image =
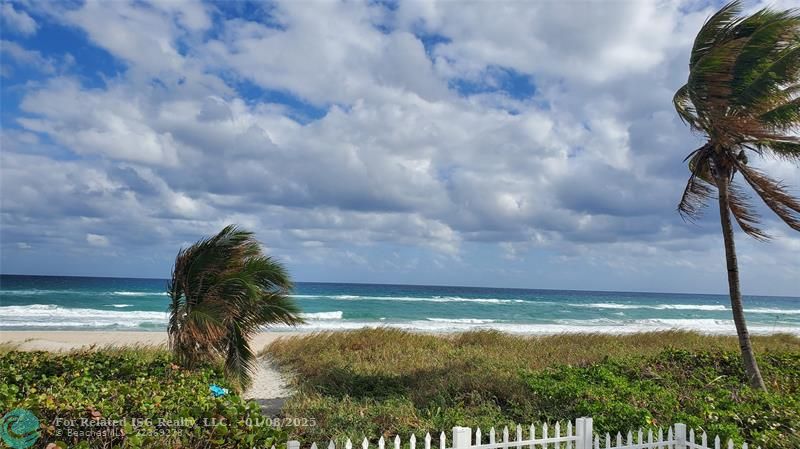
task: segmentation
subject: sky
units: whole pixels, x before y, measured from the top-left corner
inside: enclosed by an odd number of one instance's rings
[[[689,50],[696,32],[721,3],[687,0],[589,2],[325,1],[119,1],[0,1],[1,48],[0,269],[3,273],[167,278],[178,250],[232,222],[255,232],[267,252],[285,263],[296,281],[392,283],[601,290],[725,293],[727,285],[718,210],[712,206],[696,224],[682,221],[675,208],[689,173],[682,159],[703,142],[676,117],[670,99],[687,78]],[[800,235],[764,211],[765,227],[775,238],[766,244],[736,232],[744,293],[800,296]],[[798,165],[767,159],[752,162],[799,191]]]

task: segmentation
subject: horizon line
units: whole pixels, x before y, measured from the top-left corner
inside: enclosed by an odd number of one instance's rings
[[[295,284],[299,283],[312,284],[335,284],[401,286],[412,287],[433,287],[456,288],[495,289],[510,290],[553,291],[564,291],[590,293],[632,293],[653,294],[676,295],[709,295],[729,297],[728,293],[669,292],[665,291],[603,290],[578,289],[542,288],[518,287],[495,287],[468,285],[424,284],[394,283],[360,282],[328,281],[294,281]],[[0,273],[0,276],[56,277],[83,278],[118,279],[153,280],[161,280],[168,281],[169,278],[140,277],[102,276],[72,275],[36,274]],[[782,295],[774,295],[743,293],[744,296],[752,296],[800,299],[800,296]]]

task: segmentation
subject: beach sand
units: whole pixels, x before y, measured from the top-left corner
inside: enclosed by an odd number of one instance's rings
[[[165,346],[167,342],[166,332],[105,331],[1,331],[0,342],[10,345],[13,349],[29,351],[67,351],[94,346],[99,348],[107,346]],[[277,414],[286,398],[291,394],[286,377],[278,371],[268,359],[261,358],[254,374],[252,386],[242,395],[246,398],[258,401],[266,415],[273,416]],[[251,346],[256,353],[260,352],[270,343],[280,338],[298,335],[298,332],[262,332],[254,337]]]
[[[167,345],[167,332],[125,331],[0,331],[0,342],[10,344],[19,350],[32,350],[55,351],[72,350],[93,345],[100,347],[107,346],[134,346],[141,345],[150,346]],[[288,337],[300,334],[299,332],[263,332],[256,335],[253,340],[251,346],[255,352],[259,352],[272,342],[281,337]]]

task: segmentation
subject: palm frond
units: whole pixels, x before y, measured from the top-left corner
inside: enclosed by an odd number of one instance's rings
[[[684,220],[693,221],[701,217],[703,211],[708,205],[708,201],[711,197],[714,190],[713,186],[700,178],[693,173],[689,179],[682,195],[678,206],[678,210],[681,216]]]
[[[713,49],[718,42],[722,41],[740,19],[738,17],[742,10],[741,1],[737,0],[727,4],[707,20],[696,37],[693,46],[690,58],[690,68],[694,67],[700,59]]]
[[[699,118],[689,96],[688,84],[685,84],[677,90],[673,98],[673,104],[681,120],[692,128],[698,130],[703,130],[699,123]]]
[[[728,203],[730,211],[743,231],[758,240],[765,241],[771,237],[759,228],[760,220],[758,215],[754,212],[752,204],[749,198],[742,188],[735,183],[730,183],[728,190]]]
[[[229,327],[225,342],[226,343],[224,369],[226,374],[241,391],[245,389],[251,384],[251,378],[255,368],[256,357],[250,347],[248,340],[248,336],[243,332],[238,324],[234,322]]]
[[[679,213],[684,220],[693,221],[702,215],[702,211],[707,205],[708,201],[711,197],[716,186],[710,172],[710,159],[713,150],[711,146],[706,144],[689,154],[684,161],[689,161],[689,167],[691,174],[680,200],[678,207]]]
[[[800,128],[800,96],[777,106],[760,115],[759,120],[768,125],[773,129],[777,131],[781,131],[785,132]]]
[[[278,323],[282,323],[288,325],[296,325],[305,323],[300,314],[300,310],[296,303],[289,298],[283,295],[275,294],[277,295],[268,295],[263,298],[261,305],[261,316],[263,321]]]
[[[740,93],[735,97],[738,105],[745,107],[752,106],[758,103],[764,103],[765,96],[772,102],[783,100],[788,92],[783,89],[787,81],[796,80],[800,74],[800,40],[777,55],[775,60],[771,61],[764,67],[756,72],[751,82],[743,81]],[[799,18],[794,26],[800,26]]]
[[[786,53],[797,47],[797,22],[798,16],[795,10],[776,11],[766,8],[744,19],[737,28],[737,35],[746,36],[746,42],[737,58],[736,63],[733,69],[734,75],[733,86],[739,100],[739,104],[746,105],[742,100],[758,98],[743,93],[753,82],[764,74],[771,72],[770,67],[777,61],[781,60]],[[791,77],[777,76],[778,79],[791,79]]]
[[[795,230],[800,231],[800,201],[789,194],[783,184],[770,178],[758,170],[748,167],[743,164],[738,164],[737,167],[746,181],[773,212],[774,212],[789,226]]]

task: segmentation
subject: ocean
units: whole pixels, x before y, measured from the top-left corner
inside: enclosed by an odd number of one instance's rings
[[[475,329],[495,329],[508,332],[531,334],[546,334],[572,332],[625,333],[656,330],[681,329],[720,334],[735,334],[728,297],[720,295],[521,289],[299,282],[293,294],[307,321],[299,330],[317,331],[386,326],[420,331],[445,332]],[[161,331],[165,329],[168,298],[165,292],[166,279],[153,279],[0,275],[0,330],[130,330]],[[800,335],[800,297],[746,296],[745,305],[750,331],[757,334],[784,332]],[[275,326],[273,330],[293,330],[283,326]]]

